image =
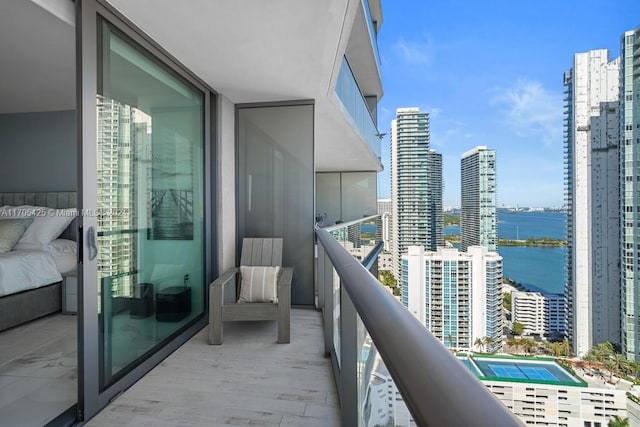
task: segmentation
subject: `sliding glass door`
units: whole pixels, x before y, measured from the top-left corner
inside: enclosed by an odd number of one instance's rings
[[[98,46],[97,143],[97,262],[101,369],[100,386],[104,389],[147,353],[194,318],[204,312],[203,284],[204,280],[203,209],[203,137],[204,95],[158,62],[104,20],[100,20],[98,29],[101,41]]]
[[[82,362],[83,391],[81,397],[86,417],[92,415],[122,390],[130,385],[205,323],[205,284],[210,277],[210,265],[206,261],[206,231],[211,226],[205,219],[210,203],[205,186],[209,152],[205,143],[210,134],[210,93],[142,38],[92,1],[83,1],[82,58],[83,93],[82,128],[82,171],[83,301]]]

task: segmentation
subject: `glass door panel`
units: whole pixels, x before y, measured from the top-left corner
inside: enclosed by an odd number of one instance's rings
[[[100,389],[104,389],[128,372],[182,328],[204,312],[204,203],[203,176],[204,94],[157,60],[105,21],[100,20],[98,27],[97,161],[97,252]]]

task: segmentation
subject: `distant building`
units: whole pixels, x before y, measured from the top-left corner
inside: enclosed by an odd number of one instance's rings
[[[406,253],[409,246],[418,245],[435,251],[439,244],[444,244],[442,236],[442,165],[441,156],[430,149],[429,114],[425,112],[420,112],[418,108],[399,108],[396,112],[396,117],[391,124],[391,154],[392,240],[389,246],[393,254],[393,273],[396,278],[400,277],[401,256]]]
[[[484,247],[469,247],[467,252],[460,252],[454,248],[438,248],[437,252],[426,251],[420,246],[410,246],[408,250],[408,254],[402,257],[401,301],[429,330],[449,348],[462,349],[472,349],[477,339],[484,340],[486,336],[492,340],[486,350],[493,352],[501,349],[503,340],[502,321],[502,258],[496,252],[490,252]]]
[[[469,358],[460,358],[466,367],[484,383],[499,400],[527,425],[579,426],[604,427],[608,425],[608,421],[616,416],[627,418],[627,399],[625,391],[608,388],[596,388],[588,387],[587,383],[575,375],[570,373],[551,358],[507,357],[494,358],[489,356],[475,355]]]
[[[392,211],[392,200],[390,199],[378,199],[377,202],[377,213],[380,214],[387,213],[391,213]]]
[[[620,101],[621,109],[620,113],[621,145],[620,151],[621,207],[621,231],[620,236],[621,266],[622,348],[628,359],[640,362],[640,300],[637,291],[640,287],[640,177],[640,165],[638,161],[640,157],[640,81],[638,77],[638,64],[640,60],[640,26],[633,30],[625,32],[622,38],[620,80],[622,84],[620,93],[623,97]]]
[[[619,220],[620,216],[619,185],[619,81],[620,59],[609,61],[606,48],[575,54],[573,68],[565,74],[564,81],[566,92],[565,140],[567,213],[567,260],[566,295],[569,306],[567,328],[574,351],[578,356],[583,356],[596,344],[606,341],[620,344],[620,317]]]
[[[477,245],[484,246],[490,251],[495,252],[497,247],[496,180],[496,153],[494,149],[489,149],[485,146],[479,146],[461,155],[461,217],[460,221],[461,237],[461,248],[464,252],[467,247]]]
[[[610,419],[616,416],[627,418],[627,399],[625,390],[589,387],[585,381],[568,371],[551,358],[542,358],[481,355],[457,355],[460,362],[474,375],[508,408],[526,425],[606,427]],[[365,394],[366,404],[369,409],[369,425],[388,425],[387,422],[392,421],[392,425],[402,427],[412,427],[416,425],[390,376],[382,363],[375,363],[371,381]],[[378,362],[379,356],[374,353],[373,357]]]
[[[565,334],[565,315],[566,305],[564,295],[535,292],[511,291],[512,317],[512,321],[520,323],[524,326],[524,334],[536,334],[542,336],[554,333]]]
[[[377,203],[378,209],[377,213],[380,215],[379,223],[380,237],[379,235],[380,241],[384,242],[384,251],[392,251],[392,236],[393,218],[391,213],[392,211],[392,199],[378,199]]]

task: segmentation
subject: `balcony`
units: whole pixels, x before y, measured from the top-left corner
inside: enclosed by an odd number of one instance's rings
[[[220,346],[207,345],[207,329],[201,331],[123,394],[86,425],[91,426],[189,425],[193,426],[232,425],[321,426],[340,426],[338,398],[329,360],[324,355],[321,314],[312,309],[293,309],[291,316],[291,343],[285,346],[275,343],[277,325],[273,322],[233,322],[225,325],[225,342]]]
[[[316,271],[316,286],[320,310],[296,308],[292,309],[291,344],[275,344],[276,324],[271,322],[228,323],[225,327],[225,343],[220,346],[207,346],[207,329],[201,331],[118,398],[87,424],[91,426],[185,425],[196,426],[227,425],[309,426],[368,426],[407,423],[410,416],[418,426],[453,426],[486,425],[519,426],[523,424],[374,278],[381,244],[375,245],[361,263],[346,250],[355,242],[347,240],[365,219],[317,230],[318,248]],[[405,401],[408,409],[401,413],[402,421],[389,405]]]

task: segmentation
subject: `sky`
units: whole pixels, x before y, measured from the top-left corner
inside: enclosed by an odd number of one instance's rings
[[[443,155],[443,206],[460,207],[460,157],[466,151],[480,144],[495,149],[497,154],[497,206],[534,206],[557,207],[564,205],[563,113],[563,74],[572,67],[574,53],[607,48],[611,59],[619,56],[621,34],[640,25],[640,0],[494,0],[484,1],[382,0],[383,22],[378,37],[384,95],[378,105],[378,129],[387,134],[382,141],[382,159],[385,170],[378,175],[379,198],[390,198],[389,129],[398,107],[417,107],[430,113],[430,147]]]

